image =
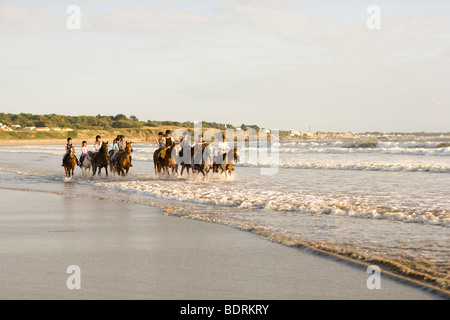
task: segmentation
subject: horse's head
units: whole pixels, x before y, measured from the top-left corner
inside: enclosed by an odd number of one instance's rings
[[[133,152],[132,146],[132,142],[130,141],[128,142],[127,140],[125,150],[128,154],[129,153]]]
[[[105,153],[108,153],[108,140],[107,142],[103,142],[101,147],[100,150],[101,151]]]

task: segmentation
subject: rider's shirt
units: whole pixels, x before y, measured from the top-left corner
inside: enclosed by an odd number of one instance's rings
[[[173,143],[171,136],[170,138],[165,138],[163,139],[163,143],[165,147],[170,147]]]
[[[67,145],[66,143],[66,153],[69,153],[72,148],[73,145],[68,143]]]
[[[85,147],[82,146],[81,149],[82,154],[81,155],[83,156],[87,154],[88,152],[88,147],[87,146]]]
[[[124,150],[126,146],[124,141],[122,141],[124,140],[120,141],[117,143],[119,150]]]
[[[227,142],[219,142],[218,147],[220,153],[223,154],[230,150],[231,149],[228,144]]]
[[[160,149],[164,149],[165,147],[164,142],[164,138],[159,140],[158,141],[158,145]]]
[[[99,144],[97,143],[94,144],[94,150],[97,152],[100,150],[103,143],[101,141]]]

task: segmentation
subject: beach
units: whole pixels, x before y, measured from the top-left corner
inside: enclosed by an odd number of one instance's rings
[[[369,276],[364,268],[265,240],[253,234],[222,225],[163,215],[162,209],[142,205],[41,192],[14,191],[2,189],[0,193],[2,201],[2,209],[0,215],[0,250],[2,257],[0,264],[0,299],[279,299],[439,299],[440,297],[418,287],[381,275],[381,289],[367,289],[366,282]],[[66,282],[70,275],[66,269],[72,265],[79,266],[81,289],[68,290]]]
[[[79,266],[82,273],[82,288],[76,297],[82,299],[210,299],[415,299],[448,297],[449,215],[448,182],[450,148],[439,147],[446,139],[413,140],[379,141],[375,148],[360,148],[358,142],[338,141],[322,141],[282,142],[272,147],[280,153],[275,173],[269,174],[262,172],[271,165],[257,161],[250,154],[265,152],[264,146],[238,145],[241,157],[230,176],[210,173],[206,179],[192,174],[165,176],[155,175],[152,158],[156,146],[151,143],[133,143],[133,166],[126,177],[85,174],[77,166],[74,177],[66,178],[61,163],[64,144],[0,145],[0,191],[2,202],[0,251],[2,259],[2,298],[24,297],[71,298],[74,293],[65,286],[67,268],[72,265]],[[382,272],[382,290],[370,290],[365,283],[371,275],[366,272],[369,265],[378,266]]]

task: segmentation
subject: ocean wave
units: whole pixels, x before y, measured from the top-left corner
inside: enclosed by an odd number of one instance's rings
[[[181,201],[189,210],[189,203],[244,209],[285,212],[305,214],[324,214],[376,219],[385,219],[405,222],[420,223],[445,226],[450,226],[450,212],[444,209],[440,210],[423,208],[395,208],[384,205],[379,206],[356,202],[326,198],[319,196],[306,195],[301,192],[287,192],[272,190],[250,189],[241,189],[237,192],[236,185],[211,182],[211,181],[196,182],[176,179],[170,182],[154,180],[148,181],[104,181],[94,182],[94,186],[113,189],[129,193],[136,193],[161,199]]]
[[[450,173],[450,166],[442,165],[420,164],[383,163],[325,163],[303,162],[288,162],[272,163],[250,162],[238,163],[236,167],[274,167],[294,169],[314,169],[337,170],[349,170],[372,171],[404,172],[422,172],[445,173]]]

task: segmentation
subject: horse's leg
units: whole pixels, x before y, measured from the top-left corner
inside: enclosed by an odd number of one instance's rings
[[[105,166],[105,171],[107,178],[108,176],[108,168],[109,167]]]

